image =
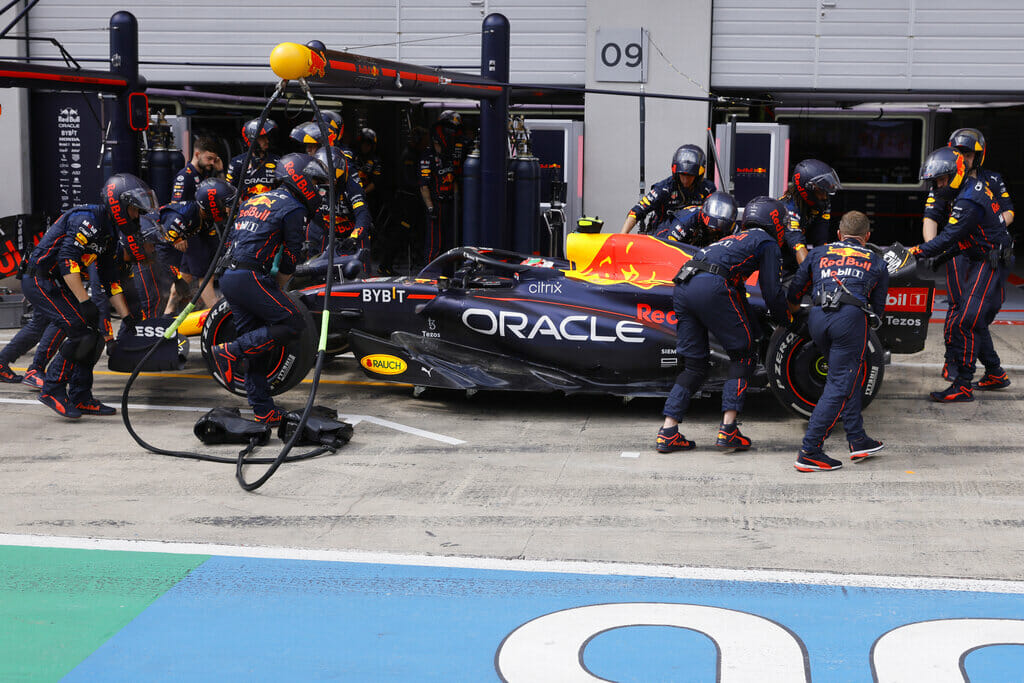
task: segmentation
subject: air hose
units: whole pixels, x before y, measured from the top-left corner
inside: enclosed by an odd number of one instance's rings
[[[164,333],[163,338],[152,345],[133,370],[124,388],[121,401],[122,420],[128,432],[141,447],[153,453],[167,456],[236,465],[236,480],[245,491],[254,491],[268,481],[283,463],[304,460],[321,455],[330,449],[321,447],[305,453],[289,455],[296,442],[301,439],[315,399],[326,355],[326,344],[329,314],[325,297],[314,377],[300,421],[281,451],[274,457],[245,457],[254,449],[254,444],[240,452],[235,459],[202,453],[161,448],[148,443],[137,433],[131,422],[129,407],[130,392],[143,367],[162,342],[174,338],[178,327],[194,309],[208,283],[212,280],[223,255],[230,230],[237,215],[244,173],[240,173],[235,185],[235,193],[216,252],[206,273],[191,300]],[[329,214],[328,247],[328,267],[324,291],[329,291],[333,283],[335,237],[333,228],[336,209],[335,173],[332,154],[327,153]],[[328,130],[305,79],[297,79],[312,109],[324,140],[329,141]],[[272,107],[283,95],[289,81],[281,80],[260,115],[257,130],[262,130]],[[265,464],[270,465],[262,476],[252,482],[246,482],[242,467],[253,464]],[[250,140],[242,168],[249,168],[258,135]]]

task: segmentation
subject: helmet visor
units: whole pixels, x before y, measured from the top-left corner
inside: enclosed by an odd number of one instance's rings
[[[921,181],[931,181],[940,176],[955,174],[957,170],[955,162],[945,155],[933,154],[929,156],[921,167],[919,177]]]
[[[735,205],[730,202],[717,197],[710,197],[703,203],[702,212],[708,220],[707,224],[712,227],[717,227],[721,226],[720,229],[731,229],[732,224],[735,220],[737,212]]]
[[[121,200],[126,206],[130,206],[139,210],[140,214],[148,214],[158,209],[158,204],[155,192],[151,189],[136,188],[122,192]]]
[[[841,189],[841,183],[835,171],[830,169],[827,173],[823,173],[812,178],[806,185],[810,188],[823,191],[826,195],[831,196],[835,195]]]

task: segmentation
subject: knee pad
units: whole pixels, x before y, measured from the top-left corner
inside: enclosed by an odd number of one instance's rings
[[[299,338],[302,332],[302,318],[296,318],[286,322],[273,324],[268,327],[268,331],[271,337],[277,342],[285,345]]]
[[[708,360],[706,357],[702,358],[686,358],[682,358],[684,364],[684,368],[679,374],[676,379],[676,384],[688,390],[692,393],[697,391],[704,382],[708,374]]]
[[[745,349],[740,351],[727,351],[730,360],[728,374],[729,379],[749,378],[754,372],[756,368],[756,358]]]
[[[105,346],[102,335],[95,331],[90,330],[81,336],[69,337],[61,344],[60,351],[63,357],[71,362],[95,364],[101,356]]]

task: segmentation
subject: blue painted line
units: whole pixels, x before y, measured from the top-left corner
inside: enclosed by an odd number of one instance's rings
[[[1024,594],[879,588],[743,581],[725,581],[475,569],[386,564],[244,558],[215,556],[197,568],[78,666],[65,681],[281,681],[327,679],[351,681],[498,681],[497,652],[508,635],[523,625],[560,610],[612,603],[661,603],[718,608],[723,615],[762,623],[800,644],[813,682],[872,682],[872,647],[883,634],[911,623],[955,619],[1024,620]],[[644,625],[644,619],[591,635],[578,659],[596,676],[617,681],[708,681],[735,660],[716,661],[725,638],[711,638],[687,626]],[[1024,645],[996,645],[973,650],[962,660],[971,682],[1004,683],[1023,679]],[[753,632],[741,643],[756,648],[758,636]],[[923,673],[918,681],[942,679]],[[775,655],[761,653],[764,663]]]

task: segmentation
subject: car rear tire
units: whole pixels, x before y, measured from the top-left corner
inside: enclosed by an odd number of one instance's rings
[[[286,392],[298,385],[314,365],[316,354],[316,342],[312,315],[299,298],[290,293],[286,293],[302,313],[304,325],[302,334],[296,339],[283,346],[279,345],[272,350],[268,378],[271,394],[275,395]],[[231,310],[226,299],[221,298],[210,310],[203,327],[200,342],[203,357],[210,372],[219,384],[235,394],[245,397],[244,375],[240,371],[229,384],[216,369],[210,350],[215,345],[234,341],[237,336]]]
[[[827,364],[819,349],[810,338],[805,327],[795,331],[785,327],[776,328],[769,342],[765,362],[770,390],[781,404],[793,412],[804,417],[809,417],[823,391],[827,370]],[[865,373],[862,377],[863,391],[862,407],[866,408],[877,394],[883,382],[885,365],[883,349],[875,331],[869,330],[868,347],[865,366]]]

